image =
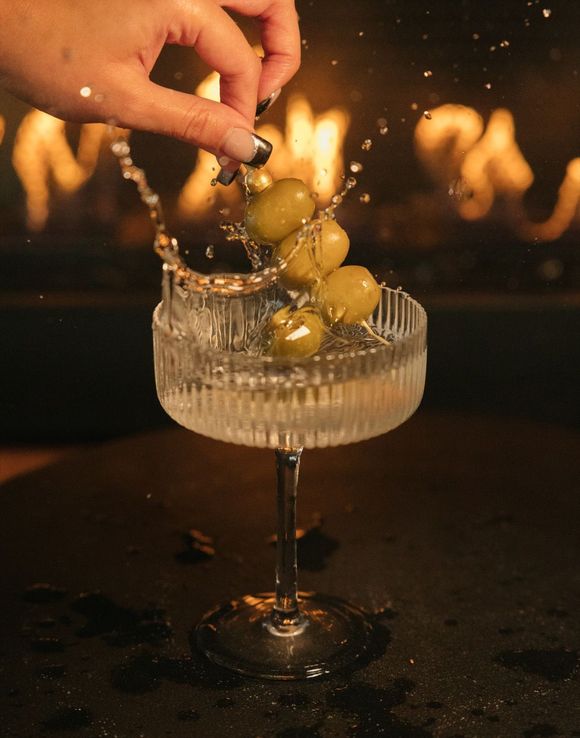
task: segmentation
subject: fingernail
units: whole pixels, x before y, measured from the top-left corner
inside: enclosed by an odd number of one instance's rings
[[[239,167],[233,170],[227,169],[222,167],[219,172],[216,178],[218,183],[223,185],[228,186],[233,182],[239,171]]]
[[[221,149],[222,154],[237,162],[242,162],[251,166],[258,167],[263,166],[268,160],[272,151],[272,144],[259,136],[249,131],[238,128],[233,128],[228,133],[222,144]]]
[[[255,115],[257,119],[264,113],[272,106],[279,96],[281,92],[281,87],[273,92],[267,97],[258,103]]]

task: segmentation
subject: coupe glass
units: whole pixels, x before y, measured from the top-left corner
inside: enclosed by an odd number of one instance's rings
[[[334,597],[297,591],[296,498],[300,459],[303,448],[326,447],[355,442],[388,432],[406,420],[415,411],[423,395],[426,361],[426,315],[424,309],[403,291],[382,288],[380,301],[369,322],[374,330],[390,342],[364,341],[307,358],[291,359],[252,354],[247,349],[279,303],[276,282],[254,280],[249,290],[220,290],[221,278],[211,275],[212,289],[191,289],[165,264],[163,299],[153,316],[156,385],[161,404],[172,418],[190,430],[225,442],[275,449],[277,477],[277,543],[275,589],[273,593],[251,594],[217,607],[206,615],[197,628],[197,645],[212,661],[237,672],[256,677],[285,680],[316,677],[343,668],[363,654],[371,634],[371,622],[360,608]]]

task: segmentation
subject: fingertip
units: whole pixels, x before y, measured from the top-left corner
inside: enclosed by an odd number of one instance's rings
[[[275,91],[284,87],[293,77],[300,67],[300,57],[296,58],[293,54],[269,54],[263,60],[261,74],[258,90],[258,98],[261,102],[271,95]]]

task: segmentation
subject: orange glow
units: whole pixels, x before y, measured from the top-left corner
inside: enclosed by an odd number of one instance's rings
[[[456,201],[456,206],[463,219],[477,220],[488,214],[496,198],[503,196],[509,202],[519,235],[528,240],[555,240],[568,228],[574,219],[580,202],[580,159],[574,159],[568,164],[566,176],[560,188],[557,203],[551,216],[543,223],[532,223],[524,213],[522,204],[525,193],[532,185],[535,176],[516,142],[513,116],[507,109],[499,109],[493,112],[485,130],[482,118],[475,110],[461,105],[446,104],[431,111],[431,119],[421,119],[415,129],[415,144],[418,157],[436,181],[447,190],[455,179],[462,178],[471,196]]]
[[[460,213],[465,219],[474,220],[484,217],[490,210],[495,198],[500,195],[521,199],[526,190],[533,184],[534,176],[515,140],[515,127],[511,113],[504,109],[497,109],[491,116],[485,133],[466,154],[462,162],[461,173],[473,191],[473,197],[459,204]]]
[[[196,217],[208,211],[215,200],[217,190],[211,184],[211,180],[217,176],[219,166],[214,156],[205,150],[199,149],[194,170],[189,176],[178,197],[178,212],[185,217]],[[195,91],[195,95],[214,101],[219,101],[219,76],[217,72],[212,72],[202,81]],[[225,203],[234,204],[240,197],[235,187],[226,188],[220,187],[220,194]]]
[[[571,224],[576,216],[580,202],[580,158],[575,158],[568,163],[566,174],[558,193],[557,203],[550,217],[542,223],[535,223],[525,220],[520,227],[520,233],[527,240],[556,240]]]
[[[5,131],[5,122],[4,118],[0,115],[0,146],[2,143]]]
[[[97,163],[102,140],[107,128],[104,124],[86,124],[82,126],[76,157],[66,139],[65,122],[39,110],[32,110],[23,119],[16,134],[12,158],[12,163],[25,191],[27,212],[27,225],[32,230],[38,231],[44,227],[49,214],[50,188],[51,176],[57,190],[67,193],[72,193],[79,189],[93,173]]]
[[[343,171],[343,146],[350,120],[348,113],[338,108],[331,109],[316,117],[307,99],[303,96],[294,96],[289,100],[284,134],[275,126],[268,124],[257,127],[257,133],[271,142],[274,148],[267,167],[275,179],[286,177],[298,177],[304,180],[310,188],[318,193],[321,208],[328,204],[331,197],[340,187],[340,177]],[[178,210],[183,217],[202,218],[212,205],[217,195],[229,206],[240,201],[239,191],[235,187],[214,189],[210,183],[217,173],[216,157],[200,149],[194,169],[181,191],[178,201]],[[214,71],[196,88],[196,94],[215,101],[219,101],[219,76]]]
[[[443,180],[446,185],[452,180],[459,176],[461,165],[467,151],[471,149],[481,137],[484,129],[483,119],[476,111],[471,108],[460,105],[447,104],[431,110],[431,119],[422,117],[415,128],[415,147],[419,159],[437,181]]]
[[[286,114],[286,123],[284,135],[274,126],[264,126],[257,132],[273,141],[274,148],[268,167],[275,179],[286,177],[298,177],[304,180],[310,189],[319,194],[319,205],[323,207],[328,204],[332,195],[340,189],[340,177],[344,170],[343,153],[343,146],[350,122],[350,117],[347,112],[339,108],[330,109],[316,117],[307,99],[300,94],[289,98]]]

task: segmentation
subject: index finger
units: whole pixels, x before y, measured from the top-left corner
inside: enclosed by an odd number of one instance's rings
[[[258,99],[263,100],[288,82],[300,67],[301,45],[298,17],[293,0],[219,0],[221,5],[243,15],[257,18],[261,24],[261,41],[265,53],[258,91]]]
[[[234,109],[248,120],[249,126],[253,127],[256,103],[259,99],[258,88],[262,72],[258,58],[239,28],[228,14],[212,0],[198,0],[196,4],[182,3],[182,13],[169,34],[167,42],[182,45],[193,46],[201,59],[220,74],[220,98],[222,103]],[[200,6],[204,12],[199,11]]]

